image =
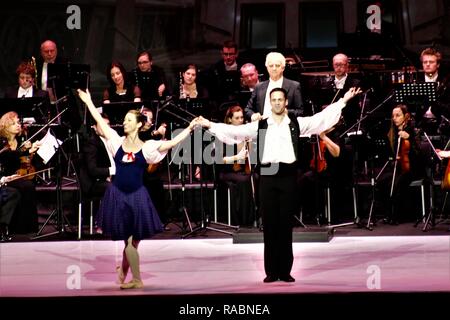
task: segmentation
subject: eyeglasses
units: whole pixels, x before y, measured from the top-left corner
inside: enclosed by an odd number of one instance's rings
[[[345,67],[349,64],[345,63],[336,63],[338,64],[333,64],[334,67]]]

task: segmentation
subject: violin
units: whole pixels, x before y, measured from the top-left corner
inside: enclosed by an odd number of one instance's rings
[[[310,163],[310,168],[318,173],[323,172],[327,167],[327,163],[324,156],[326,147],[326,145],[324,141],[320,139],[318,143],[319,145],[317,148],[317,143],[313,143],[312,146],[312,157]],[[317,154],[317,149],[320,149],[318,150],[319,154]]]
[[[242,163],[237,162],[237,161],[233,163],[233,172],[245,172],[245,174],[250,174],[251,172],[251,165],[249,160],[249,156],[248,155],[245,159],[245,163],[242,164]],[[249,150],[249,148],[248,141],[246,141],[243,147]]]
[[[236,161],[233,165],[233,171],[236,172],[245,172],[245,174],[249,174],[251,173],[251,169],[250,164],[247,158],[246,157],[245,164],[241,164],[237,162]]]
[[[21,143],[24,145],[20,148],[20,151],[26,153],[19,158],[20,162],[20,166],[16,173],[21,176],[27,176],[23,179],[30,180],[34,179],[36,170],[32,163],[33,158],[34,154],[30,154],[29,152],[25,152],[29,149],[25,147],[25,143]],[[25,142],[27,139],[28,129],[24,125],[23,131],[25,135]]]

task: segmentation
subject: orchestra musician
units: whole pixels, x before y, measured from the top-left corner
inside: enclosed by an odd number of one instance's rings
[[[255,198],[252,187],[251,165],[249,161],[249,152],[248,148],[249,142],[245,141],[238,144],[233,145],[233,154],[224,156],[222,160],[224,164],[220,166],[219,181],[224,183],[230,191],[230,196],[232,200],[230,203],[231,221],[231,225],[250,227],[256,221],[255,212],[255,205],[253,201]],[[238,126],[244,124],[244,118],[243,109],[238,105],[228,107],[224,121],[227,124]]]
[[[243,64],[241,58],[240,60],[237,44],[231,40],[225,40],[222,46],[221,54],[222,58],[209,68],[209,86],[208,88],[212,98],[215,100],[218,105],[226,102],[236,100],[236,95],[240,90],[240,69]]]
[[[152,54],[146,50],[139,53],[136,58],[136,63],[137,67],[133,71],[134,78],[135,83],[134,84],[138,86],[141,91],[141,97],[143,101],[147,101],[156,100],[167,95],[166,78],[163,69],[153,64]],[[142,79],[146,76],[146,82]]]
[[[103,97],[103,103],[105,104],[113,102],[141,102],[141,90],[136,86],[132,85],[127,77],[127,73],[125,67],[118,61],[112,61],[108,66],[106,70],[106,75],[110,86],[104,90]]]
[[[32,173],[33,168],[30,162],[33,154],[37,151],[40,146],[40,142],[38,141],[32,143],[28,140],[21,144],[22,126],[16,112],[6,112],[0,119],[0,137],[4,139],[2,148],[6,148],[0,155],[0,161],[2,165],[4,175],[8,176],[16,174],[25,175]],[[33,181],[29,179],[18,179],[8,183],[8,187],[18,190],[21,199],[12,218],[10,226],[10,232],[18,234],[24,234],[37,232],[38,224],[38,219],[36,203],[36,194],[35,185]]]
[[[384,208],[386,211],[386,216],[383,222],[396,225],[402,220],[407,219],[406,210],[406,206],[410,200],[408,196],[408,188],[412,180],[424,177],[424,167],[421,157],[417,134],[412,124],[411,114],[408,110],[407,106],[403,104],[398,104],[392,110],[391,127],[387,135],[390,154],[392,155],[393,162],[381,174],[377,184],[377,192],[381,198],[381,202],[388,205]]]
[[[259,80],[259,75],[258,70],[257,70],[255,65],[251,63],[246,63],[240,68],[241,82],[241,90],[250,91],[252,92],[260,81]]]
[[[30,98],[35,97],[42,98],[45,104],[36,111],[38,112],[34,112],[37,121],[42,121],[46,118],[48,111],[49,96],[47,91],[41,90],[36,87],[36,73],[35,66],[30,63],[26,62],[21,62],[15,71],[18,77],[18,85],[6,88],[4,97],[8,99],[25,98]]]
[[[51,102],[59,98],[63,97],[66,93],[65,87],[62,85],[58,79],[50,79],[48,75],[48,64],[59,64],[66,63],[67,59],[58,55],[58,50],[57,46],[55,42],[51,40],[46,40],[41,43],[40,50],[40,56],[36,62],[36,83],[38,88],[45,91],[48,91]]]
[[[210,118],[217,118],[217,112],[216,107],[213,101],[209,100],[210,96],[209,90],[204,86],[198,82],[198,78],[199,72],[198,67],[194,64],[188,64],[181,70],[179,82],[179,86],[174,88],[174,95],[181,107],[188,110],[190,112]],[[197,180],[200,180],[202,176],[201,171],[202,171],[200,166],[195,166],[193,170],[194,176]],[[202,152],[202,150],[194,150],[194,152]]]
[[[332,63],[334,74],[332,77],[332,96],[327,96],[327,104],[331,103],[342,97],[347,90],[352,87],[359,87],[361,81],[353,74],[349,73],[349,61],[348,56],[342,53],[339,53],[333,56]],[[359,106],[359,99],[354,99],[350,101],[348,105],[343,111],[344,126],[348,128],[355,123],[358,119],[360,115],[361,110]]]
[[[170,231],[170,227],[168,225],[169,220],[167,215],[165,203],[165,194],[163,181],[161,177],[163,171],[163,160],[157,163],[149,164],[147,168],[144,172],[143,179],[144,184],[153,202],[161,220],[164,225],[164,231]],[[143,129],[139,133],[139,138],[144,141],[151,140],[164,140],[166,132],[166,123],[157,124],[154,118],[153,111],[145,107],[140,112],[145,116],[146,122]]]
[[[82,158],[79,177],[82,196],[86,199],[101,199],[103,196],[105,191],[110,184],[115,174],[116,168],[112,155],[107,151],[106,140],[103,132],[100,126],[95,124],[90,127],[94,130],[82,146]],[[101,217],[94,215],[94,222],[97,234],[101,232]],[[109,118],[107,114],[103,113],[101,115],[105,122],[109,127],[110,123]]]
[[[16,73],[18,77],[18,85],[12,87],[8,87],[5,91],[5,98],[21,98],[40,97],[44,98],[48,97],[48,92],[43,90],[38,89],[35,87],[36,75],[34,66],[30,63],[26,62],[21,62],[16,69]]]
[[[450,99],[449,76],[440,71],[442,55],[439,51],[433,48],[426,48],[421,53],[420,57],[423,69],[423,75],[419,79],[420,82],[430,82],[437,83],[436,89],[437,97],[436,101],[429,104],[430,105],[423,106],[424,109],[417,120],[421,122],[421,127],[429,134],[437,133],[436,132],[438,124],[442,122],[440,118],[443,116],[449,119],[450,113]],[[445,123],[446,127],[448,127],[448,123]]]
[[[324,223],[325,196],[321,197],[326,186],[333,190],[334,198],[339,204],[338,208],[344,208],[343,199],[349,199],[346,195],[346,187],[351,185],[352,170],[349,151],[346,149],[344,139],[340,138],[340,133],[343,126],[342,120],[330,129],[323,132],[318,135],[318,141],[311,142],[311,147],[313,151],[309,163],[310,169],[299,176],[299,194],[300,207],[304,215],[314,217],[319,225]]]

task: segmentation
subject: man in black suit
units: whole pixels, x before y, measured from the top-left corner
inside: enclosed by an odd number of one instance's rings
[[[27,98],[42,98],[42,103],[38,106],[35,107],[31,112],[36,119],[36,120],[40,122],[45,121],[48,113],[49,99],[48,93],[35,87],[35,81],[36,79],[34,66],[26,62],[21,62],[15,71],[18,77],[18,85],[6,88],[4,98],[8,99]],[[31,104],[29,108],[33,108]]]
[[[209,90],[212,98],[220,105],[223,103],[235,100],[240,90],[240,69],[243,63],[239,56],[237,44],[233,40],[228,40],[223,43],[221,52],[222,58],[212,66],[209,71]]]
[[[435,101],[431,103],[423,105],[416,115],[416,120],[421,128],[425,130],[429,134],[436,134],[439,123],[443,124],[439,128],[441,132],[444,128],[445,133],[448,133],[450,124],[447,119],[450,117],[450,88],[449,83],[450,75],[447,75],[440,69],[442,56],[440,52],[433,48],[426,48],[421,53],[420,59],[421,59],[423,70],[423,75],[421,74],[418,79],[418,82],[427,82],[436,83],[437,96]]]
[[[56,43],[50,40],[45,40],[40,47],[40,53],[41,57],[37,59],[36,66],[37,71],[36,78],[37,82],[36,83],[38,88],[42,90],[48,91],[51,102],[66,95],[66,91],[63,84],[62,84],[56,79],[49,79],[48,74],[48,64],[59,64],[66,63],[67,60],[58,56],[58,52]]]
[[[270,115],[271,109],[269,93],[273,88],[282,87],[287,93],[287,99],[289,102],[290,109],[288,110],[289,114],[299,118],[303,113],[303,105],[300,87],[300,83],[283,77],[283,73],[285,68],[286,62],[285,58],[281,53],[275,52],[270,52],[266,57],[265,65],[269,74],[269,80],[261,82],[256,86],[248,103],[245,109],[245,116],[252,121],[259,120]]]
[[[332,96],[327,96],[328,100],[325,104],[330,104],[342,98],[347,91],[351,88],[360,86],[360,80],[355,75],[348,73],[349,69],[349,59],[344,53],[339,53],[334,56],[332,61],[333,65],[334,75],[332,76],[331,91]],[[360,113],[359,99],[352,99],[348,104],[346,108],[342,111],[345,129],[351,126],[359,119]]]

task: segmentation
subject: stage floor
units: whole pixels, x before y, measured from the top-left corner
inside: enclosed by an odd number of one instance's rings
[[[125,294],[138,295],[244,294],[275,293],[390,292],[450,291],[450,236],[402,236],[398,237],[336,237],[327,243],[294,243],[294,263],[292,274],[296,279],[295,283],[278,282],[267,284],[262,282],[265,275],[263,265],[263,244],[233,244],[231,239],[146,240],[141,242],[139,249],[141,261],[141,270],[145,288],[141,290],[130,290]],[[0,296],[5,297],[35,297],[121,295],[125,293],[116,283],[115,265],[120,261],[123,243],[106,241],[85,241],[2,243],[0,247]]]

